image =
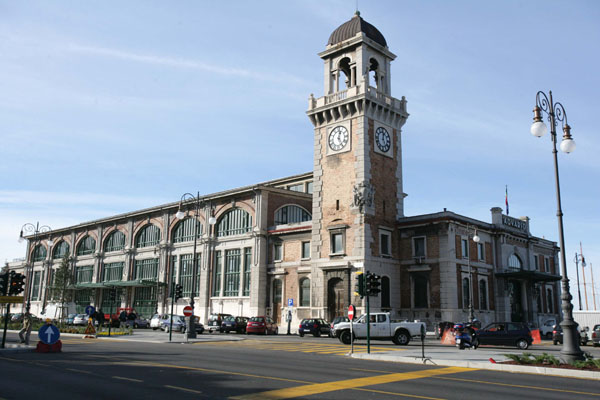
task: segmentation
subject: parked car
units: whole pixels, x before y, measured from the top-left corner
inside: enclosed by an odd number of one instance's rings
[[[163,314],[154,314],[150,321],[150,327],[154,330],[160,329],[162,325],[162,322],[168,319],[169,315]]]
[[[554,327],[557,323],[556,319],[552,318],[547,320],[541,325],[539,329],[540,331],[540,337],[543,338],[548,339],[552,339]]]
[[[390,340],[397,345],[407,345],[413,337],[420,337],[422,332],[426,332],[426,326],[424,322],[391,321],[389,312],[385,313],[370,313],[368,324],[367,326],[367,315],[363,313],[353,324],[351,333],[351,327],[349,322],[343,322],[338,324],[336,330],[337,336],[341,342],[347,345],[351,344],[352,340],[352,335],[359,340],[367,337],[367,331],[370,330],[370,340]]]
[[[186,329],[186,322],[184,316],[177,315],[173,315],[173,320],[171,326],[171,319],[168,314],[165,319],[161,321],[160,329],[166,332],[168,332],[171,330],[180,332],[184,333]]]
[[[298,333],[301,338],[306,334],[311,334],[316,337],[318,337],[322,334],[329,334],[331,329],[329,323],[322,319],[315,318],[317,319],[303,319],[299,326]]]
[[[89,316],[86,314],[78,314],[74,317],[73,321],[73,325],[82,325],[84,326],[88,324],[88,320]]]
[[[600,346],[600,324],[598,324],[593,327],[593,328],[591,336],[592,343],[594,347]]]
[[[248,322],[246,329],[246,334],[255,333],[262,333],[268,335],[269,333],[277,335],[278,333],[278,327],[276,323],[269,317],[263,316],[258,316],[256,317],[252,317]]]
[[[523,350],[527,349],[533,342],[530,330],[526,324],[521,322],[494,322],[482,329],[476,331],[477,335],[476,340],[478,341],[478,345],[496,345],[515,346],[520,349]]]
[[[15,313],[14,315],[13,313],[10,319],[11,322],[22,322],[23,320],[23,313]]]
[[[226,316],[223,320],[221,326],[221,331],[228,333],[234,331],[241,334],[246,332],[246,327],[248,322],[248,318],[239,316],[237,317],[230,316]]]
[[[226,314],[218,313],[216,314],[212,314],[209,316],[208,323],[208,327],[209,333],[211,333],[217,330],[220,332],[223,332],[222,325],[223,320],[225,317],[229,317],[233,316],[230,314]]]
[[[135,320],[127,320],[126,324],[128,327],[139,328],[147,328],[150,326],[150,322],[146,319],[138,316]]]
[[[74,318],[75,318],[77,314],[68,314],[65,320],[65,323],[68,325],[73,325]]]
[[[343,322],[348,322],[350,321],[348,317],[343,316],[339,316],[334,318],[330,325],[329,334],[328,332],[329,337],[337,337],[336,334],[336,325]]]
[[[563,331],[561,326],[557,324],[553,328],[552,336],[552,340],[554,345],[561,344],[563,343]],[[577,323],[577,333],[580,345],[585,346],[589,340],[588,332],[589,328],[587,327],[581,329]]]

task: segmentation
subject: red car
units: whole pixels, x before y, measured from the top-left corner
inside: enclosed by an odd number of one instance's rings
[[[271,334],[278,335],[278,327],[276,323],[269,317],[263,316],[257,316],[249,319],[246,327],[246,334],[254,333]]]

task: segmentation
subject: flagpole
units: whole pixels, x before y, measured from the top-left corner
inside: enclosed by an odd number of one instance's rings
[[[582,244],[580,240],[580,252],[582,261],[581,263],[583,280],[584,292],[585,301],[586,307],[586,311],[589,310],[588,304],[587,291],[585,277],[585,271],[584,267],[586,266],[585,259],[582,252]]]
[[[593,265],[594,264],[590,263],[590,267],[592,278],[592,290],[594,307],[594,311],[596,311],[596,304],[595,289],[594,282],[593,269]]]
[[[509,211],[508,194],[507,185],[505,185],[505,199],[506,213],[507,217],[509,215]]]

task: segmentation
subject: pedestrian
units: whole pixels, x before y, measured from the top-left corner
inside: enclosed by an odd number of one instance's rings
[[[98,331],[100,331],[105,321],[105,318],[104,313],[101,308],[96,313],[96,319],[98,323]]]
[[[20,343],[25,343],[23,344],[29,345],[29,340],[32,328],[32,321],[31,314],[27,311],[26,311],[23,317],[23,326],[21,330],[19,331]]]
[[[120,328],[124,328],[126,327],[127,315],[126,311],[124,310],[123,309],[119,315]]]
[[[135,327],[135,321],[137,317],[136,316],[135,312],[132,310],[130,310],[127,316],[127,323],[130,328],[131,328]]]

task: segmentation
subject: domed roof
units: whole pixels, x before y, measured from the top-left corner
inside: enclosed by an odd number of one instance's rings
[[[353,37],[359,32],[363,32],[368,37],[377,43],[387,48],[386,40],[379,30],[369,23],[360,17],[360,13],[357,11],[353,18],[340,26],[331,34],[328,41],[328,45],[333,45]]]

